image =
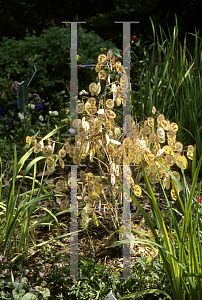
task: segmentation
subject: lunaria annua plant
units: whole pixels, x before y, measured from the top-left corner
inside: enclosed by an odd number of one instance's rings
[[[80,198],[86,204],[81,213],[83,227],[87,229],[89,221],[89,215],[92,214],[94,223],[98,226],[98,221],[93,207],[98,207],[105,210],[105,207],[118,220],[116,209],[122,202],[122,190],[119,183],[123,183],[122,175],[123,165],[130,165],[131,168],[126,168],[127,180],[130,181],[130,187],[135,196],[140,197],[142,192],[139,183],[142,173],[142,165],[144,166],[146,173],[151,184],[155,184],[159,182],[156,169],[166,189],[170,189],[171,180],[169,175],[162,165],[169,169],[175,164],[185,170],[189,164],[187,158],[192,160],[194,148],[191,144],[185,151],[181,142],[176,141],[176,134],[178,130],[178,125],[169,121],[153,107],[152,112],[154,117],[149,117],[143,122],[136,124],[130,115],[125,116],[123,130],[116,122],[117,112],[121,109],[121,105],[126,106],[124,94],[124,90],[129,89],[129,82],[125,72],[120,62],[115,62],[115,58],[113,53],[110,49],[106,55],[102,54],[98,55],[98,63],[95,69],[97,75],[96,80],[89,85],[90,96],[82,95],[77,105],[76,109],[80,118],[73,120],[72,125],[77,132],[74,141],[74,145],[71,144],[72,137],[68,138],[59,151],[58,154],[54,154],[54,145],[58,142],[47,139],[47,146],[41,141],[37,142],[37,140],[32,141],[32,137],[26,137],[27,149],[34,142],[33,152],[37,153],[42,152],[46,157],[47,170],[52,173],[55,169],[55,160],[59,155],[59,164],[64,169],[66,157],[72,158],[73,164],[79,165],[88,155],[92,163],[96,161],[99,164],[100,176],[96,176],[92,173],[87,173],[80,170],[80,179],[78,179],[82,185],[82,189],[78,188],[80,194]],[[56,189],[64,193],[65,196],[71,184],[70,173],[67,178],[58,180],[56,184]],[[69,203],[67,199],[59,202],[62,210],[68,209]],[[106,197],[104,190],[104,184],[108,185],[109,197]],[[176,200],[176,196],[174,188],[172,186],[171,193],[172,200]],[[180,181],[180,175],[177,171],[173,171],[173,175]],[[128,128],[130,128],[131,134],[127,135]],[[177,185],[178,192],[180,191]]]

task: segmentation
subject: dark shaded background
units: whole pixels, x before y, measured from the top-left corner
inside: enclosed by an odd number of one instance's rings
[[[131,26],[131,34],[141,37],[144,42],[151,41],[150,37],[153,37],[150,16],[158,28],[159,24],[168,35],[168,28],[172,31],[175,24],[175,14],[177,15],[179,30],[179,38],[182,41],[186,32],[195,32],[195,26],[198,30],[202,29],[201,13],[202,13],[202,0],[171,0],[167,1],[161,0],[130,0],[126,1],[90,0],[57,0],[26,0],[22,1],[14,0],[0,0],[0,34],[1,40],[3,36],[21,38],[25,36],[27,31],[35,31],[38,36],[43,28],[47,28],[52,22],[61,27],[61,21],[85,21],[88,23],[83,26],[89,30],[93,30],[103,38],[107,40],[111,40],[116,44],[118,48],[122,48],[122,24],[114,24],[114,21],[140,21],[140,23]],[[191,36],[187,43],[192,43]]]

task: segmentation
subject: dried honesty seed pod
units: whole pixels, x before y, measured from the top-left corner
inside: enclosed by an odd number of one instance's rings
[[[98,63],[95,68],[95,71],[98,72],[100,71],[101,67]]]
[[[48,165],[47,166],[47,170],[50,174],[51,173],[55,171],[55,165],[50,165],[52,166]]]
[[[156,109],[153,105],[152,112],[154,115],[156,113]]]
[[[66,156],[66,150],[64,149],[60,149],[59,151],[59,155],[62,159],[63,158]]]
[[[95,106],[96,104],[96,99],[94,97],[90,97],[87,101],[86,103],[90,103],[92,105],[90,106]]]
[[[132,190],[135,195],[135,196],[140,197],[142,193],[142,191],[139,185],[136,184],[136,186],[135,184]]]
[[[187,148],[187,152],[188,151],[194,152],[194,147],[191,145],[190,144]]]
[[[158,127],[157,130],[157,136],[162,139],[166,138],[165,137],[165,133],[163,128],[162,127]]]
[[[113,111],[109,109],[107,109],[106,112],[105,112],[107,117],[111,118],[115,118],[116,117],[116,113]]]
[[[89,88],[89,90],[92,96],[94,96],[96,94],[97,90],[97,84],[95,82],[91,82],[93,83],[90,83]]]
[[[52,153],[52,146],[50,145],[45,146],[42,150],[42,153],[47,157],[51,155]]]
[[[111,99],[107,99],[106,104],[107,108],[113,108],[114,106],[114,101]]]
[[[154,118],[150,117],[146,120],[148,121],[148,126],[153,127],[154,127]]]
[[[176,141],[174,150],[178,152],[181,152],[183,150],[183,146],[182,143],[178,142],[177,143]]]
[[[64,168],[64,164],[65,166],[64,162],[60,156],[59,158],[59,163],[62,168]]]
[[[177,196],[174,189],[172,189],[171,192],[171,196],[174,201],[176,201],[177,200]]]
[[[170,130],[176,132],[178,131],[178,125],[175,123],[171,123],[170,126]]]
[[[168,120],[162,120],[161,123],[160,123],[164,130],[168,131],[170,128],[169,129],[169,124]]]
[[[29,148],[31,144],[32,138],[33,137],[27,136],[26,139],[26,148]]]
[[[179,182],[180,180],[180,175],[177,171],[173,171],[172,173],[176,178]]]
[[[34,145],[34,153],[39,153],[40,152],[42,148],[40,143],[38,143]]]
[[[66,198],[67,199],[63,199],[60,203],[60,207],[62,211],[68,210],[70,205],[68,204],[70,204],[68,199]]]
[[[67,191],[68,189],[68,184],[67,180],[63,180],[59,179],[56,184],[56,190],[61,191]]]
[[[106,74],[105,70],[100,70],[98,73],[98,75],[99,79],[103,80],[106,79],[107,74]]]
[[[103,54],[100,54],[98,57],[98,63],[101,64],[106,64],[107,60],[107,56]]]
[[[75,128],[77,128],[81,126],[82,124],[82,123],[81,119],[74,119],[72,122],[72,126]]]
[[[83,102],[82,103],[78,103],[76,107],[76,109],[77,113],[82,114],[84,112],[85,108],[85,106]]]
[[[193,152],[191,151],[187,151],[187,157],[191,160],[193,160]]]
[[[54,157],[51,155],[47,157],[46,162],[48,166],[50,166],[54,165],[55,161]]]
[[[165,118],[163,114],[160,114],[157,118],[157,123],[160,124],[161,124],[161,121],[164,120],[165,120]]]
[[[113,55],[113,51],[111,50],[110,49],[107,53],[107,59],[111,59]]]
[[[182,169],[186,169],[188,167],[188,163],[186,157],[185,156],[181,156],[179,155],[176,159],[176,163],[179,168],[180,168],[180,164],[181,162]]]

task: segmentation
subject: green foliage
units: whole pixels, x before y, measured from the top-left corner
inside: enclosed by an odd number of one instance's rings
[[[202,71],[202,59],[201,55],[202,41],[197,32],[195,35],[195,49],[192,56],[187,47],[187,39],[186,35],[182,46],[179,42],[178,31],[177,19],[172,35],[166,36],[160,26],[160,34],[156,34],[156,29],[152,21],[153,33],[153,50],[149,62],[142,71],[140,79],[140,102],[141,108],[140,119],[144,120],[146,116],[150,116],[152,107],[155,106],[157,110],[164,114],[166,118],[179,124],[180,130],[178,134],[180,140],[185,146],[196,143],[197,155],[198,160],[202,153],[202,105],[201,99],[202,81],[201,73]]]
[[[52,26],[47,29],[43,30],[40,36],[32,35],[28,33],[24,39],[18,41],[14,38],[10,39],[4,37],[3,41],[0,48],[0,71],[2,77],[6,77],[9,71],[11,79],[21,82],[32,75],[34,65],[36,66],[37,72],[31,83],[30,90],[34,92],[48,91],[49,93],[55,90],[59,91],[65,88],[67,83],[70,81],[70,25],[68,25],[63,28]],[[78,29],[78,39],[79,43],[78,47],[79,63],[84,64],[92,64],[99,54],[101,45],[107,48],[111,48],[115,50],[115,45],[111,42],[105,41],[93,32],[87,32],[79,24]],[[81,72],[79,72],[79,75],[85,83],[84,75],[90,76],[91,73],[89,68],[82,68]]]

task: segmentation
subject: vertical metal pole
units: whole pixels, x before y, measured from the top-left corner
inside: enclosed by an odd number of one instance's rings
[[[78,278],[78,232],[77,213],[78,209],[77,198],[77,165],[71,165],[71,214],[70,233],[71,231],[70,240],[70,277]],[[78,87],[77,64],[77,47],[78,43],[77,34],[78,23],[87,23],[85,22],[61,22],[64,23],[71,23],[71,34],[70,51],[71,63],[70,86],[70,128],[72,128],[72,123],[74,119],[78,119],[78,114],[76,111],[76,106],[78,102]]]
[[[130,48],[131,50],[130,44],[131,36],[130,23],[140,23],[138,22],[114,22],[117,23],[123,23],[123,67],[126,73],[125,77],[128,81],[128,88],[126,84],[123,87],[123,103],[126,105],[123,105],[123,110],[122,125],[124,124],[126,115],[132,116],[131,113],[130,89],[130,67],[131,59]],[[131,221],[130,198],[130,165],[123,165],[123,189],[124,187],[123,194],[123,230],[131,230]],[[128,278],[131,274],[131,268],[130,243],[126,244],[123,244],[123,269],[122,278]],[[123,240],[130,239],[130,234],[123,231]],[[131,131],[130,130],[130,122],[129,127],[127,131],[127,135],[130,135]]]

